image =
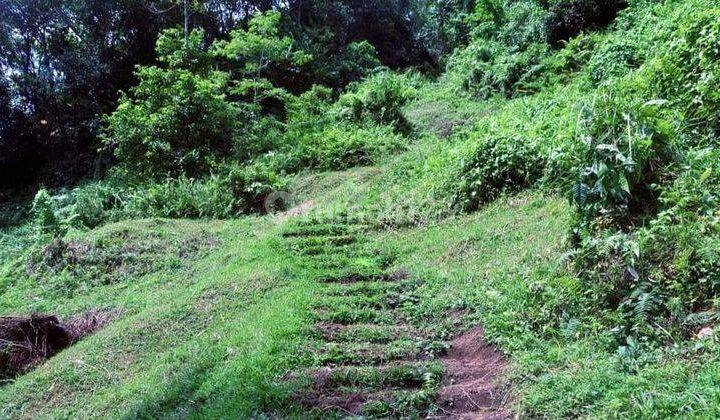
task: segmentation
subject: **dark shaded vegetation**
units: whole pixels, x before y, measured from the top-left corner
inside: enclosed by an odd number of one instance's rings
[[[120,93],[134,86],[140,77],[135,71],[135,66],[157,63],[154,45],[163,30],[182,24],[184,19],[182,4],[171,1],[152,2],[103,0],[88,2],[69,0],[58,2],[6,2],[0,5],[0,66],[4,76],[0,82],[0,107],[0,181],[3,190],[10,188],[22,193],[24,187],[42,183],[55,187],[69,184],[87,176],[101,175],[113,161],[108,151],[99,153],[97,137],[101,130],[100,116],[113,110]],[[289,35],[318,59],[300,72],[287,72],[279,68],[267,70],[273,83],[295,93],[301,93],[317,83],[339,88],[363,76],[366,70],[382,64],[395,68],[414,66],[434,66],[435,61],[419,41],[415,23],[406,19],[410,5],[405,3],[359,1],[345,5],[337,2],[301,1],[280,4],[272,1],[221,1],[191,3],[188,10],[190,27],[203,29],[203,42],[227,39],[233,30],[247,27],[249,18],[256,13],[277,9],[286,13],[281,32]],[[263,106],[272,109],[271,99],[265,99]]]
[[[562,43],[567,41],[583,32],[600,29],[605,27],[614,21],[620,11],[628,7],[628,0],[605,0],[601,1],[587,0],[564,0],[552,5],[548,18],[548,40],[552,46],[559,47]]]

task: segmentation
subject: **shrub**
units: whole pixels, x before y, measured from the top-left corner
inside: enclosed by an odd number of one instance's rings
[[[643,342],[662,343],[684,340],[720,317],[716,296],[720,290],[720,240],[717,232],[718,170],[718,155],[713,148],[717,141],[720,105],[717,86],[720,69],[718,7],[704,2],[690,1],[671,6],[648,6],[648,11],[633,17],[643,29],[615,35],[599,48],[588,67],[588,73],[595,83],[601,83],[600,98],[584,110],[579,133],[589,146],[584,156],[584,169],[573,192],[573,199],[578,208],[578,222],[573,230],[576,247],[573,251],[575,263],[596,303],[617,313],[619,326],[614,329],[624,341],[632,342],[640,336]],[[636,98],[665,98],[643,102]],[[662,25],[658,25],[656,16],[663,16]]]
[[[137,218],[152,217],[187,218],[227,218],[235,215],[236,208],[241,207],[232,193],[220,177],[213,175],[201,180],[181,176],[176,179],[169,179],[143,187],[138,187],[128,191],[125,201],[123,212],[126,217]]]
[[[585,219],[591,221],[599,217],[606,218],[608,222],[628,223],[628,217],[652,210],[655,198],[654,186],[664,178],[668,166],[675,162],[675,143],[678,135],[674,122],[673,114],[662,110],[663,103],[650,101],[643,104],[633,103],[627,97],[605,94],[595,99],[594,103],[584,108],[581,118],[580,136],[588,145],[584,167],[572,191],[572,199]]]
[[[497,39],[510,48],[511,51],[523,51],[534,44],[543,44],[547,42],[547,29],[546,24],[547,14],[546,10],[539,5],[532,1],[511,1],[506,3],[503,18],[504,24],[499,28],[498,32]]]
[[[273,160],[265,157],[243,166],[237,164],[223,166],[218,169],[218,173],[197,179],[187,177],[183,175],[177,178],[167,178],[162,181],[152,181],[125,187],[117,187],[112,183],[118,180],[109,180],[86,185],[69,192],[66,205],[55,214],[67,214],[66,219],[79,228],[94,228],[108,222],[129,218],[163,217],[168,218],[204,218],[227,219],[251,212],[264,211],[263,202],[266,196],[276,191],[288,189],[288,178],[275,172],[277,166]]]
[[[536,183],[542,176],[545,163],[543,155],[534,143],[519,136],[506,135],[508,136],[490,136],[479,139],[479,143],[468,156],[461,167],[461,182],[453,200],[455,205],[465,211],[472,211],[477,209],[483,204],[495,198],[502,192],[518,190]]]
[[[615,332],[622,337],[633,336],[662,342],[688,338],[700,328],[715,320],[720,314],[716,297],[720,290],[719,264],[720,258],[720,238],[717,233],[717,206],[720,199],[718,153],[710,148],[690,151],[686,162],[688,169],[660,193],[658,214],[649,217],[646,223],[634,230],[625,232],[610,228],[581,228],[577,231],[580,241],[574,255],[575,265],[587,281],[587,288],[593,291],[594,301],[602,307],[616,310],[620,316],[620,323]]]
[[[374,70],[379,68],[383,65],[378,58],[377,53],[373,45],[368,42],[364,41],[353,42],[347,45],[345,49],[322,59],[315,60],[311,63],[314,80],[335,88],[342,88],[348,85],[349,83],[358,81],[367,76]]]
[[[286,160],[283,169],[293,172],[306,168],[314,168],[324,170],[340,170],[359,165],[370,165],[377,162],[381,158],[401,149],[406,143],[405,139],[388,126],[367,124],[362,126],[349,123],[337,123],[328,125],[317,131],[299,131],[295,133],[290,148],[286,152]]]
[[[532,44],[526,50],[511,52],[500,43],[495,41],[480,40],[472,43],[467,47],[455,53],[450,59],[448,65],[450,76],[460,88],[482,99],[487,99],[496,94],[500,94],[509,98],[525,92],[521,92],[518,84],[539,64],[546,55],[547,47],[543,44]]]
[[[716,210],[720,198],[718,156],[716,151],[707,149],[691,152],[688,161],[690,169],[677,179],[672,186],[662,192],[660,199],[663,209],[646,228],[638,231],[641,253],[641,259],[638,268],[647,289],[653,291],[661,300],[660,311],[664,315],[672,314],[685,334],[692,332],[706,323],[698,312],[719,309],[713,301],[720,290],[720,237],[716,234],[717,220]]]
[[[222,174],[216,174],[200,179],[193,179],[182,176],[176,179],[171,179],[141,187],[134,188],[125,194],[122,214],[126,217],[211,218],[224,219],[235,217],[254,211],[263,211],[263,201],[268,194],[288,188],[288,182],[286,178],[275,173],[273,169],[261,163],[244,166],[233,166],[223,169]]]
[[[42,187],[37,193],[33,201],[31,211],[35,225],[40,235],[50,235],[57,237],[61,235],[63,231],[62,223],[56,212],[56,205],[48,191]]]
[[[632,42],[623,40],[624,41],[603,43],[588,62],[587,70],[592,81],[597,85],[610,78],[622,76],[628,73],[633,69],[639,67],[637,46]]]
[[[275,192],[286,191],[289,187],[289,179],[278,172],[271,159],[266,158],[257,160],[252,164],[245,167],[235,166],[229,169],[225,185],[239,201],[242,205],[241,211],[245,212],[258,211],[265,211],[264,204],[264,200],[271,194]]]
[[[106,146],[113,150],[121,165],[121,172],[131,179],[143,180],[182,175],[195,176],[208,173],[220,157],[230,154],[233,136],[239,127],[240,110],[224,96],[229,86],[229,74],[210,70],[210,55],[205,44],[203,31],[193,31],[185,43],[179,30],[166,30],[156,43],[159,60],[165,67],[152,66],[138,67],[135,74],[139,83],[126,95],[122,95],[116,110],[105,118],[106,125],[103,140]]]
[[[589,35],[581,35],[572,39],[559,51],[544,55],[537,65],[531,67],[516,83],[514,89],[519,92],[529,93],[537,93],[557,85],[566,85],[572,81],[582,69],[583,70],[595,52],[597,41],[597,36]]]
[[[122,209],[124,192],[122,189],[112,186],[110,182],[99,182],[83,186],[72,191],[74,203],[70,212],[74,223],[82,227],[92,229],[114,218],[113,213]]]
[[[448,61],[447,68],[448,75],[458,87],[465,91],[472,93],[482,98],[487,98],[493,92],[498,91],[492,78],[492,68],[498,56],[504,53],[504,49],[502,45],[495,41],[484,41],[482,42],[472,42],[465,48],[459,49],[455,51]]]
[[[294,96],[288,103],[288,112],[286,128],[287,136],[290,137],[296,136],[298,132],[315,131],[322,129],[325,125],[335,123],[337,117],[332,107],[334,98],[333,91],[329,88],[316,85],[299,96]]]
[[[247,29],[236,29],[231,31],[229,41],[221,40],[214,43],[212,49],[213,55],[217,58],[221,58],[229,61],[234,73],[238,76],[238,80],[268,81],[270,85],[277,86],[283,77],[287,77],[287,73],[294,73],[311,60],[312,56],[296,48],[293,38],[282,34],[280,25],[282,17],[280,11],[269,11],[254,16],[249,20]]]
[[[402,75],[386,71],[382,71],[348,87],[349,92],[340,97],[337,104],[341,117],[356,123],[360,123],[364,121],[393,126],[399,133],[408,133],[412,128],[402,112],[402,107],[416,96],[416,77],[412,75]]]
[[[279,137],[281,121],[285,119],[286,103],[290,95],[278,85],[280,79],[285,80],[286,74],[296,72],[312,57],[296,49],[292,38],[280,34],[280,12],[270,12],[255,16],[249,20],[247,29],[231,31],[229,40],[216,41],[208,47],[202,31],[193,31],[185,42],[179,30],[166,30],[157,42],[158,59],[163,66],[139,66],[135,75],[140,82],[127,95],[123,95],[116,110],[106,118],[104,143],[113,150],[120,163],[119,173],[134,181],[181,177],[196,178],[208,175],[226,159],[250,160],[257,155],[272,149]]]
[[[653,64],[659,91],[663,97],[672,100],[674,106],[678,107],[687,118],[687,122],[698,134],[697,138],[708,137],[715,137],[720,131],[720,52],[717,47],[720,42],[720,9],[716,8],[708,12],[693,14],[686,17],[674,35],[675,42],[670,43],[670,48]]]
[[[130,178],[141,179],[183,175],[196,176],[206,173],[217,164],[219,158],[231,153],[232,138],[240,116],[238,109],[226,99],[227,76],[216,71],[204,77],[182,69],[163,70],[157,67],[143,67],[136,72],[140,83],[133,88],[131,96],[123,96],[118,107],[106,120],[107,126],[104,142],[114,150],[115,155]]]
[[[679,330],[685,337],[707,323],[709,318],[719,309],[715,300],[720,290],[720,237],[717,233],[717,210],[720,198],[720,156],[717,151],[710,149],[702,149],[689,152],[687,161],[688,169],[662,192],[659,199],[662,209],[647,226],[637,232],[640,251],[640,256],[637,266],[640,286],[659,297],[660,303],[654,315],[671,316]]]

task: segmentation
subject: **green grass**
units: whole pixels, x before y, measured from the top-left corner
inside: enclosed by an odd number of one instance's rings
[[[40,309],[63,315],[98,307],[122,308],[123,315],[109,326],[54,357],[42,366],[0,389],[0,416],[5,417],[127,417],[192,415],[218,417],[232,413],[241,417],[272,410],[285,393],[275,381],[276,376],[302,361],[302,333],[308,325],[307,315],[315,285],[297,276],[293,258],[287,255],[279,244],[279,237],[268,220],[250,218],[235,222],[134,221],[107,226],[87,236],[93,238],[125,231],[166,236],[171,245],[200,231],[214,234],[220,243],[212,252],[188,264],[157,267],[157,271],[139,276],[130,275],[109,285],[97,285],[83,294],[67,298],[37,293],[24,285],[3,294],[2,314]]]
[[[124,222],[70,237],[89,242],[118,235],[139,243],[149,239],[167,255],[176,255],[177,245],[201,234],[213,237],[215,244],[195,258],[176,264],[153,265],[140,275],[131,274],[68,296],[45,292],[28,277],[2,295],[2,314],[23,312],[24,307],[67,315],[98,307],[123,308],[120,319],[0,389],[1,417],[108,417],[185,416],[196,417],[249,416],[261,413],[299,413],[289,397],[295,385],[279,380],[287,371],[320,362],[389,360],[426,351],[433,342],[419,343],[400,333],[395,337],[361,325],[337,343],[367,341],[364,349],[341,343],[323,353],[323,361],[309,353],[312,308],[324,305],[332,309],[328,314],[366,322],[367,306],[382,306],[379,294],[403,295],[403,285],[390,282],[361,282],[345,285],[318,282],[324,271],[301,264],[300,257],[286,251],[288,242],[272,218],[253,218],[229,222],[203,222],[156,220]],[[392,256],[390,271],[401,267],[423,282],[415,283],[412,304],[401,307],[414,324],[430,327],[440,337],[482,322],[487,336],[511,356],[512,369],[507,379],[514,384],[517,411],[530,415],[563,416],[673,416],[680,413],[710,417],[717,413],[718,352],[711,343],[691,353],[666,354],[660,359],[634,362],[617,357],[610,333],[595,325],[600,314],[584,314],[577,282],[561,261],[571,212],[565,200],[534,192],[503,198],[472,215],[454,217],[429,226],[375,232],[366,237],[364,248]],[[369,412],[402,413],[415,403],[398,399],[395,407],[368,407]],[[437,317],[450,311],[462,311],[462,324],[442,323]],[[368,381],[386,380],[362,370]],[[317,294],[324,287],[327,299]],[[116,244],[100,240],[110,248]]]
[[[568,417],[577,416],[647,418],[686,416],[710,418],[718,416],[718,385],[720,381],[720,354],[714,341],[693,341],[677,348],[638,354],[634,357],[620,357],[612,333],[606,326],[610,314],[586,313],[582,287],[563,262],[564,242],[570,222],[570,209],[564,200],[537,193],[525,193],[518,196],[504,198],[473,215],[449,219],[430,227],[402,229],[376,235],[375,245],[396,256],[395,265],[409,270],[425,282],[415,292],[420,298],[411,311],[417,319],[432,318],[434,314],[450,309],[462,309],[467,315],[465,325],[482,323],[487,337],[511,356],[511,371],[505,379],[514,385],[516,411],[527,416]]]

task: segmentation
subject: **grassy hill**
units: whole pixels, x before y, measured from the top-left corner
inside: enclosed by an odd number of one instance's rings
[[[54,199],[59,216],[112,196],[123,204],[100,207],[97,227],[72,225],[56,237],[36,236],[38,216],[0,232],[0,315],[53,314],[69,322],[84,313],[110,314],[108,324],[29,370],[8,377],[0,388],[0,418],[133,417],[313,417],[360,415],[379,417],[451,416],[463,408],[442,399],[454,374],[448,359],[464,334],[480,331],[472,340],[501,366],[479,390],[476,411],[485,416],[576,417],[717,417],[720,413],[720,351],[716,337],[719,252],[717,142],[720,124],[720,7],[701,0],[634,1],[605,29],[592,27],[559,46],[510,38],[529,13],[513,2],[495,36],[477,36],[449,57],[445,74],[432,82],[412,73],[375,75],[326,110],[358,108],[372,116],[350,124],[324,120],[288,147],[253,160],[247,185],[281,187],[290,193],[288,209],[277,213],[238,216],[223,174],[201,181],[186,178],[116,191],[101,182]],[[258,205],[244,183],[242,212]],[[289,116],[288,130],[307,129]],[[378,114],[373,101],[392,103]],[[389,122],[381,119],[392,111],[401,116]],[[306,113],[299,113],[303,124],[315,123]],[[84,220],[87,211],[68,218]]]

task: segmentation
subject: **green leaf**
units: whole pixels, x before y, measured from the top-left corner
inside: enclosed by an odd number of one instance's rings
[[[707,180],[712,174],[712,167],[708,167],[703,173],[700,177],[700,182],[703,182]]]
[[[630,188],[629,183],[625,175],[626,174],[620,173],[618,176],[618,182],[620,186],[626,193],[630,194]]]

